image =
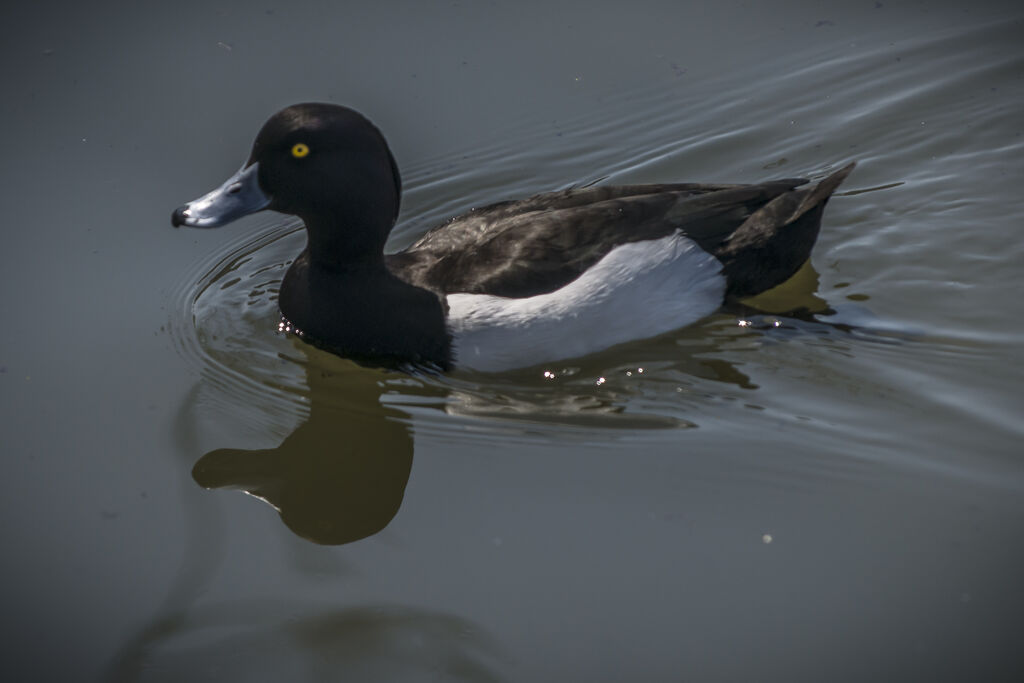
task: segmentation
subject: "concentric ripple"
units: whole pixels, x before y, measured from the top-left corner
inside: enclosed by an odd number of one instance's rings
[[[820,291],[814,270],[770,311],[834,308],[837,315],[799,318],[724,311],[686,329],[568,362],[493,375],[459,372],[444,376],[377,371],[381,402],[401,408],[419,429],[443,438],[472,435],[588,439],[599,426],[604,441],[638,430],[707,427],[756,430],[793,422],[822,425],[822,438],[854,438],[850,418],[831,409],[838,391],[901,397],[898,404],[910,406],[932,397],[916,395],[914,385],[893,389],[888,363],[905,372],[901,343],[914,345],[913,360],[950,354],[969,359],[993,339],[974,339],[963,318],[985,307],[973,303],[951,324],[912,315],[918,308],[898,302],[900,293],[951,287],[943,275],[956,269],[948,254],[971,256],[978,247],[949,250],[929,246],[955,243],[963,218],[933,214],[927,230],[914,228],[922,207],[906,205],[911,183],[950,184],[924,165],[912,172],[881,160],[894,143],[886,140],[854,150],[853,141],[872,141],[880,118],[905,116],[906,100],[874,98],[880,108],[856,111],[857,89],[874,87],[875,66],[898,63],[901,77],[914,77],[913,65],[944,49],[943,38],[936,41],[890,47],[851,58],[837,45],[826,69],[811,65],[793,77],[780,79],[776,95],[754,106],[730,89],[728,75],[671,97],[659,83],[608,97],[592,115],[571,121],[526,122],[522,129],[436,157],[405,163],[402,217],[389,247],[402,248],[446,217],[484,203],[572,185],[664,180],[747,181],[770,175],[818,176],[853,157],[863,162],[840,197],[829,205],[814,261],[824,274]],[[246,422],[264,425],[305,416],[313,397],[307,384],[311,365],[339,375],[355,369],[278,331],[277,290],[286,269],[305,241],[298,222],[267,215],[227,228],[239,236],[196,264],[176,290],[171,328],[176,346],[200,373],[214,402],[234,407]],[[812,85],[835,77],[836,69],[851,73],[851,92],[823,103]],[[341,381],[331,384],[331,399],[357,408]],[[800,118],[824,120],[833,134],[821,143],[819,127],[799,127]],[[929,194],[929,201],[947,204],[945,184]],[[991,274],[992,283],[1011,272],[1005,268]],[[1020,65],[1010,57],[994,71]],[[787,157],[774,153],[768,141],[776,141]],[[939,136],[922,136],[921,144],[934,145]],[[962,132],[950,128],[951,146]],[[891,61],[920,53],[920,60]],[[960,79],[934,87],[959,87]],[[870,299],[882,319],[865,307]],[[994,25],[981,33],[1006,31]]]
[[[740,316],[723,312],[695,326],[654,339],[628,344],[582,359],[499,374],[457,372],[443,376],[422,372],[405,374],[362,368],[322,352],[279,330],[278,289],[287,267],[305,243],[299,222],[266,216],[252,228],[193,266],[176,291],[172,335],[177,348],[202,375],[206,398],[246,423],[265,429],[276,425],[281,433],[308,413],[311,397],[307,373],[375,372],[381,388],[380,400],[414,417],[418,428],[442,436],[453,431],[463,437],[479,434],[485,438],[498,434],[520,438],[557,433],[559,438],[588,438],[593,428],[631,430],[694,428],[723,402],[749,407],[758,384],[733,357],[796,338],[824,341],[837,348],[844,344],[830,326],[761,314]],[[346,397],[344,379],[331,385],[332,395],[315,397],[357,409],[356,397]],[[794,302],[807,300],[807,292],[797,292]]]
[[[301,250],[305,239],[300,222],[267,215],[253,221],[257,229],[245,232],[193,266],[176,289],[170,331],[176,348],[198,371],[209,389],[208,398],[224,405],[246,406],[235,413],[263,422],[268,414],[284,414],[284,420],[293,420],[305,413],[307,401],[301,355],[291,339],[277,331],[280,318],[277,306],[277,294],[281,280],[294,255]]]

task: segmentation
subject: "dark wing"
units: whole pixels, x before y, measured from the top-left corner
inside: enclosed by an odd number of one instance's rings
[[[806,194],[792,189],[808,182],[802,179],[785,179],[753,185],[674,184],[587,188],[540,194],[524,200],[498,203],[470,211],[430,231],[404,252],[388,256],[388,267],[402,279],[440,293],[484,293],[508,297],[526,297],[553,291],[572,281],[615,247],[628,242],[657,239],[680,230],[707,251],[718,256],[741,226],[780,196]]]

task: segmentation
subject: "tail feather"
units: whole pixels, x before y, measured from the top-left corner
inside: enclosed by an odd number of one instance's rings
[[[794,219],[805,213],[812,208],[827,201],[828,199],[852,171],[856,167],[856,162],[852,162],[831,174],[813,186],[804,198],[800,206]]]
[[[831,195],[855,167],[854,161],[813,185],[802,187],[781,194],[756,211],[730,236],[717,255],[723,263],[728,280],[727,294],[731,298],[749,297],[776,286],[791,277],[809,257],[820,228],[820,222],[824,207]]]

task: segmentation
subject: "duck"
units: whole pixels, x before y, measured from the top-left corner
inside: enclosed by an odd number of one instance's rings
[[[786,281],[810,258],[827,201],[856,165],[853,161],[815,182],[802,178],[777,179],[754,184],[669,183],[575,187],[473,208],[432,229],[403,251],[384,253],[398,216],[403,186],[396,160],[379,128],[356,110],[329,102],[292,104],[270,117],[257,134],[247,162],[218,188],[172,211],[173,227],[215,228],[264,209],[297,216],[304,224],[308,242],[287,269],[277,294],[283,327],[310,344],[361,363],[496,372],[577,358],[630,341],[661,335],[697,322],[730,302],[757,295]]]

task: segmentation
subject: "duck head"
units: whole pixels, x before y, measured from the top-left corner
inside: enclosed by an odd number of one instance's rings
[[[257,135],[249,158],[240,170],[213,191],[173,211],[172,225],[205,228],[219,227],[248,214],[267,209],[301,217],[309,232],[311,257],[316,261],[361,260],[367,256],[379,258],[389,233],[397,217],[401,193],[401,179],[392,154],[381,132],[361,114],[342,106],[318,103],[293,104],[270,118]]]

